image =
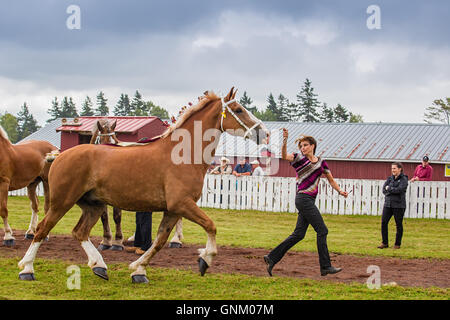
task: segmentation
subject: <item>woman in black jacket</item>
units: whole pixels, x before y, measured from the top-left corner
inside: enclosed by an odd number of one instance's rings
[[[400,249],[403,232],[403,227],[402,223],[404,214],[406,209],[406,192],[408,184],[408,177],[403,174],[403,167],[401,163],[396,162],[393,163],[391,168],[392,174],[386,181],[383,186],[383,192],[385,195],[385,201],[383,209],[381,229],[382,239],[382,244],[377,248],[383,249],[388,247],[388,224],[392,216],[394,216],[397,230],[394,249]]]

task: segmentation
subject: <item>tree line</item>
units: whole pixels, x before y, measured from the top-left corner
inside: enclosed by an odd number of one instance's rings
[[[363,117],[359,114],[353,113],[339,103],[336,107],[329,107],[327,103],[319,101],[310,80],[306,79],[303,85],[297,95],[295,101],[291,101],[284,95],[280,93],[276,99],[271,92],[267,99],[267,105],[264,110],[259,110],[256,106],[252,106],[253,100],[244,92],[239,102],[243,106],[261,120],[266,121],[299,122],[326,122],[330,123],[357,122],[363,122]]]

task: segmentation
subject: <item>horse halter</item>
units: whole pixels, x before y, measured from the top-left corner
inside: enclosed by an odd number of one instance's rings
[[[113,133],[105,133],[107,134],[98,133],[95,141],[95,144],[100,144],[100,137],[105,136],[109,136],[111,137],[115,135],[115,132],[111,132]],[[115,144],[115,140],[114,143],[112,144]]]
[[[227,102],[224,102],[224,98],[222,96],[221,101],[222,105],[221,122],[221,131],[224,132],[223,125],[223,119],[226,118],[226,113],[225,115],[226,109],[235,119],[246,131],[243,137],[245,139],[252,136],[252,132],[251,131],[256,127],[261,125],[262,123],[260,120],[255,117],[250,113],[248,114],[254,119],[251,119],[257,122],[250,128],[245,125],[242,121],[233,111],[229,106],[230,103],[236,102],[236,99],[232,99]]]

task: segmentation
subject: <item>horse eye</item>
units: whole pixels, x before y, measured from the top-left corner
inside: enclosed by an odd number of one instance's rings
[[[241,108],[237,108],[235,112],[238,113],[242,113],[243,110]]]

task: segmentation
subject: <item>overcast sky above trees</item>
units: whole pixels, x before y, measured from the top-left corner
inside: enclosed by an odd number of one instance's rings
[[[193,0],[129,1],[29,0],[9,2],[0,11],[0,112],[17,113],[25,101],[41,126],[48,117],[47,111],[54,97],[72,96],[79,111],[86,96],[94,97],[103,90],[112,111],[122,92],[131,95],[138,89],[144,97],[176,114],[181,106],[193,101],[206,90],[211,89],[219,93],[227,93],[232,85],[239,89],[238,96],[245,91],[259,108],[266,107],[268,94],[281,94],[294,101],[306,77],[311,80],[319,101],[334,107],[339,103],[364,117],[364,122],[423,122],[425,109],[435,101],[450,95],[450,2],[445,0],[423,1],[367,1],[233,0],[221,1]],[[369,30],[365,21],[371,16],[365,11],[373,3],[381,8],[381,29]],[[78,5],[81,11],[81,29],[69,30],[65,24],[70,14],[65,11],[71,5]]]

